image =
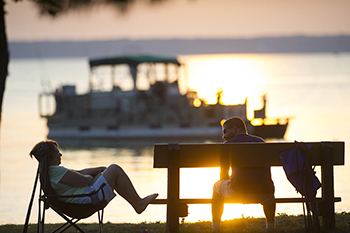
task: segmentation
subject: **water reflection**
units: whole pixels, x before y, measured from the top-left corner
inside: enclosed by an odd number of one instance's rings
[[[57,140],[59,142],[60,148],[69,149],[85,149],[108,148],[127,148],[135,150],[141,150],[146,147],[152,147],[156,143],[221,143],[223,139],[219,138],[209,138],[204,139],[193,139],[189,140],[185,138],[168,138],[164,139],[160,138],[153,138],[149,140],[143,138],[142,140],[136,138],[132,140],[120,140],[103,138],[87,139],[83,138],[83,139],[75,138],[69,139],[61,138]]]

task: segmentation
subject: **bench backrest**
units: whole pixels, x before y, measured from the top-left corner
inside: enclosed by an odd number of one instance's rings
[[[280,166],[282,165],[279,156],[280,152],[293,148],[296,145],[292,142],[277,142],[275,143],[237,143],[233,144],[211,143],[204,143],[188,144],[184,143],[178,144],[154,144],[154,168],[168,168],[175,161],[170,156],[174,156],[178,157],[177,162],[177,166],[181,168],[202,167],[220,167],[220,163],[230,158],[235,166],[244,167]],[[344,165],[344,142],[306,142],[312,144],[313,146],[309,153],[310,161],[313,165],[321,165],[322,161],[322,154],[325,149],[331,150],[333,155],[333,165]]]

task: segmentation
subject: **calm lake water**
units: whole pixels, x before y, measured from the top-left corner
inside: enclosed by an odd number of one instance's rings
[[[285,137],[285,141],[322,141],[337,140],[347,142],[350,138],[350,54],[346,53],[337,54],[285,54],[180,56],[180,60],[187,64],[189,77],[187,83],[190,87],[199,91],[199,95],[211,102],[215,96],[216,91],[221,87],[224,92],[223,98],[226,103],[240,103],[248,96],[248,115],[252,117],[253,110],[261,107],[261,96],[267,93],[267,116],[274,118],[284,116],[292,117]],[[7,82],[3,110],[1,130],[0,185],[0,224],[13,223],[23,223],[31,194],[37,166],[36,161],[29,158],[28,154],[35,143],[46,138],[48,131],[45,120],[40,118],[38,112],[38,95],[42,90],[42,84],[46,84],[50,81],[52,89],[61,84],[76,84],[78,93],[87,90],[89,72],[87,60],[83,58],[76,59],[11,60],[9,69],[10,75]],[[130,177],[141,197],[157,191],[162,199],[166,197],[166,170],[152,168],[152,143],[135,141],[130,143],[122,143],[112,148],[97,147],[91,148],[62,148],[62,164],[67,167],[77,169],[114,163],[121,165]],[[118,195],[106,208],[104,220],[112,222],[121,222],[166,221],[166,206],[157,205],[150,206],[143,214],[137,215],[129,205]],[[181,197],[211,197],[212,185],[219,177],[219,169],[182,169],[181,175],[186,181],[181,183]],[[350,171],[348,165],[335,168],[335,193],[342,198],[342,202],[335,205],[337,212],[350,211]],[[261,205],[227,205],[223,218],[227,219],[245,216],[263,216]],[[272,168],[273,178],[276,188],[276,196],[281,197],[298,196],[281,169]],[[190,215],[184,221],[211,220],[210,205],[190,205]],[[277,205],[277,213],[298,214],[303,213],[301,204]],[[60,218],[48,211],[47,222],[61,222]],[[37,200],[35,200],[30,221],[35,222],[37,217]],[[93,216],[84,222],[96,222],[97,218]],[[349,156],[346,143],[346,159]]]

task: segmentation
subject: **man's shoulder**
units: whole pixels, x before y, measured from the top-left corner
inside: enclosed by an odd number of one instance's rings
[[[225,142],[227,143],[231,143],[248,142],[266,142],[263,139],[257,136],[248,134],[240,134],[233,138],[232,138]]]

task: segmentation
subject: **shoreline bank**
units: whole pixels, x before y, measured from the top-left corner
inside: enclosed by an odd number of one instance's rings
[[[161,233],[166,232],[166,226],[165,222],[152,222],[130,223],[112,223],[107,221],[103,225],[103,231],[106,233]],[[265,225],[265,218],[260,218],[244,217],[237,219],[223,221],[222,226],[222,233],[233,233],[237,232],[255,233],[266,232]],[[294,215],[278,214],[276,217],[276,229],[272,232],[281,233],[294,233],[305,232],[304,215]],[[209,233],[211,232],[211,221],[185,222],[184,220],[180,225],[179,233],[190,233],[194,232]],[[350,212],[344,212],[340,213],[336,213],[336,228],[331,230],[329,229],[322,229],[322,232],[343,233],[350,232]],[[19,224],[4,224],[0,226],[0,232],[12,233],[23,232],[23,225]],[[87,232],[98,232],[98,224],[94,223],[88,224],[82,222],[79,226]],[[45,224],[45,231],[52,231],[61,225],[58,222],[53,224]],[[28,233],[36,232],[37,228],[36,224],[29,224]],[[76,232],[76,229],[71,228],[65,232]]]

